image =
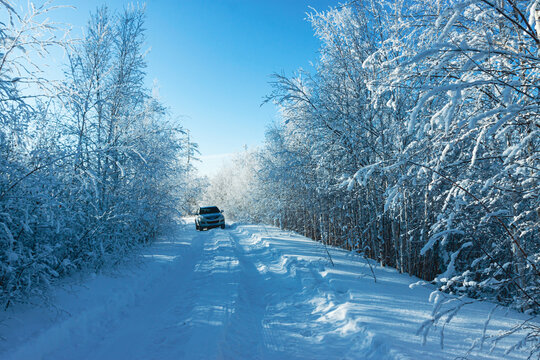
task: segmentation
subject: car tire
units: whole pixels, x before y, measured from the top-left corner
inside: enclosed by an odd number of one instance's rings
[[[223,224],[222,226],[221,224],[221,229],[225,229],[225,224]]]

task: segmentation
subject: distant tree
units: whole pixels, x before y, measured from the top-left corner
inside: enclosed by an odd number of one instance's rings
[[[255,151],[246,149],[244,152],[236,154],[231,161],[229,165],[224,166],[214,175],[210,178],[203,197],[203,203],[209,205],[215,205],[226,211],[227,219],[251,222],[257,221],[256,216],[259,210],[252,208],[255,206],[253,193],[256,182],[257,165]]]

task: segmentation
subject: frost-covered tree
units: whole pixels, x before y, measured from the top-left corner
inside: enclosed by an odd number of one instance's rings
[[[257,222],[256,214],[259,212],[254,206],[261,206],[255,204],[256,178],[258,170],[255,151],[246,149],[244,152],[236,154],[227,165],[225,165],[214,175],[210,178],[204,192],[202,203],[206,205],[215,205],[226,212],[227,219],[238,221]]]
[[[70,54],[70,63],[63,101],[68,104],[66,133],[76,154],[71,181],[73,195],[81,196],[81,189],[85,189],[82,204],[89,209],[84,214],[83,226],[79,231],[86,234],[89,227],[93,229],[79,246],[89,247],[91,254],[104,253],[119,255],[133,244],[150,241],[154,238],[163,224],[182,206],[179,201],[190,165],[183,160],[186,148],[184,130],[177,124],[166,120],[166,109],[155,99],[150,96],[150,92],[144,85],[144,8],[130,6],[119,14],[112,13],[105,7],[98,9],[89,22],[87,35],[83,42],[74,46]]]
[[[38,243],[39,235],[35,226],[37,220],[49,215],[51,208],[58,208],[55,199],[59,187],[52,166],[58,160],[58,146],[55,138],[44,139],[43,135],[49,132],[44,119],[47,115],[51,100],[55,95],[55,84],[45,79],[39,65],[39,59],[48,56],[50,50],[54,47],[62,45],[62,30],[46,18],[46,14],[54,8],[47,4],[40,6],[28,5],[27,11],[17,10],[12,2],[4,1],[0,5],[3,20],[0,24],[0,241],[0,281],[2,305],[6,306],[21,293],[31,291],[55,274],[54,266],[49,261],[49,255],[53,250],[49,243]],[[55,221],[50,218],[46,227],[38,231],[51,231],[48,225]]]
[[[97,270],[104,265],[118,263],[131,248],[154,240],[185,206],[183,193],[192,180],[189,176],[191,166],[185,157],[197,148],[187,145],[183,128],[175,121],[169,120],[166,109],[144,85],[144,9],[131,6],[118,14],[101,7],[91,16],[84,40],[64,43],[69,59],[64,84],[48,82],[42,74],[34,56],[50,56],[46,49],[52,45],[62,45],[50,23],[38,21],[53,8],[28,6],[29,16],[20,16],[8,2],[2,2],[1,6],[10,24],[0,24],[0,44],[3,48],[0,81],[0,302],[5,308],[15,301],[23,301],[33,294],[40,294],[51,280],[75,270],[86,269]]]
[[[321,43],[321,56],[313,73],[301,72],[293,76],[274,75],[274,92],[268,97],[280,106],[282,121],[268,132],[265,146],[257,155],[258,169],[252,208],[258,211],[257,218],[300,232],[315,239],[362,253],[380,262],[437,284],[440,291],[433,316],[422,329],[424,335],[438,322],[450,321],[453,313],[466,303],[466,296],[490,300],[533,314],[540,312],[540,237],[539,78],[539,14],[537,1],[374,1],[367,0],[351,2],[324,12],[313,12],[309,18]],[[524,343],[534,343],[538,352],[538,330],[531,321],[518,328],[526,331]]]

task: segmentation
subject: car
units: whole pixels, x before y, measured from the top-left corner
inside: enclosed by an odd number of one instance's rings
[[[225,221],[223,211],[216,206],[208,206],[206,207],[200,207],[196,213],[195,224],[197,230],[201,231],[205,229],[220,227],[223,229],[225,228]]]

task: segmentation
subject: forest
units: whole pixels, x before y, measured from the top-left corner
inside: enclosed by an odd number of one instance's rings
[[[536,0],[353,0],[325,10],[310,9],[306,15],[321,46],[313,69],[271,75],[272,92],[261,102],[278,106],[280,119],[268,127],[264,144],[240,153],[214,177],[204,180],[194,174],[197,147],[179,121],[172,119],[167,108],[145,84],[145,7],[132,5],[119,12],[100,6],[90,17],[82,39],[70,40],[64,27],[51,21],[47,15],[56,7],[49,2],[20,11],[6,1],[0,1],[0,257],[0,306],[4,309],[35,296],[43,296],[51,282],[83,269],[93,271],[122,262],[136,248],[153,242],[178,217],[192,213],[196,195],[205,187],[204,201],[225,209],[228,220],[267,224],[294,231],[329,246],[340,247],[438,286],[431,323],[444,317],[447,321],[473,298],[512,308],[534,317],[540,312],[540,2]],[[60,52],[67,58],[62,80],[49,80],[42,65]],[[540,329],[534,321],[525,321],[507,333],[526,329],[525,342],[534,342],[536,354],[540,353]]]
[[[271,224],[295,231],[327,245],[342,247],[376,260],[382,266],[389,266],[437,285],[441,293],[458,295],[457,312],[467,297],[487,300],[535,315],[540,309],[540,6],[538,1],[503,0],[441,1],[368,1],[356,1],[322,12],[314,10],[308,15],[315,35],[321,42],[320,56],[313,72],[301,70],[291,76],[279,73],[272,76],[273,91],[264,101],[278,104],[282,120],[268,129],[264,146],[241,153],[210,182],[207,197],[220,204],[237,220]],[[531,326],[529,340],[540,337],[539,327]]]
[[[2,20],[0,27],[0,222],[0,305],[4,310],[14,302],[26,301],[33,295],[41,295],[53,280],[83,269],[98,270],[104,266],[117,264],[135,247],[149,243],[179,214],[184,213],[189,191],[188,176],[190,169],[189,157],[196,151],[196,144],[189,144],[183,126],[169,118],[167,110],[144,84],[146,62],[144,58],[144,7],[131,6],[120,12],[114,12],[104,7],[99,8],[91,15],[83,39],[73,40],[66,37],[66,29],[46,17],[56,7],[49,3],[39,6],[29,3],[28,11],[21,12],[7,2],[1,2]],[[67,56],[63,81],[54,81],[46,78],[43,66],[53,56]]]

